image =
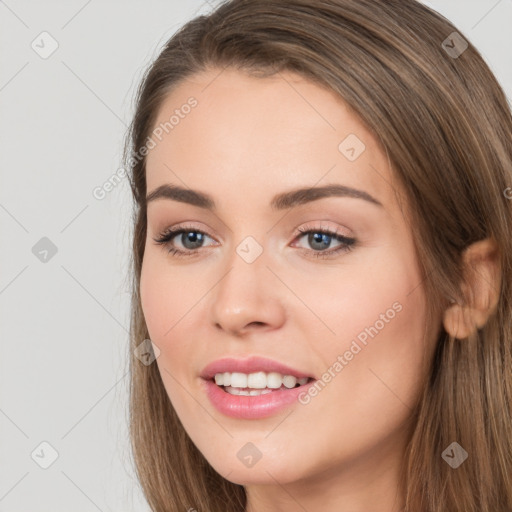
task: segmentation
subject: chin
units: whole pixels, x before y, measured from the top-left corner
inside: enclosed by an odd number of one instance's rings
[[[273,457],[262,454],[261,458],[249,466],[249,461],[243,462],[243,453],[240,461],[236,454],[233,458],[229,458],[224,455],[212,459],[211,457],[207,459],[214,470],[227,480],[233,483],[241,485],[276,485],[276,480],[281,484],[286,484],[300,479],[304,477],[302,473],[303,469],[299,464],[277,455]],[[289,470],[294,467],[293,471]]]

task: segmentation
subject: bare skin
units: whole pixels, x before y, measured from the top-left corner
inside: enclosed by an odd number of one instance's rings
[[[193,76],[167,96],[154,126],[164,122],[192,95],[199,103],[149,151],[147,163],[147,194],[166,183],[210,194],[218,207],[213,211],[163,197],[148,203],[148,231],[141,280],[141,300],[150,336],[161,352],[157,362],[168,395],[190,437],[216,471],[231,481],[245,486],[248,497],[247,512],[288,512],[300,510],[331,512],[399,512],[405,501],[398,484],[401,459],[406,445],[408,420],[421,392],[421,380],[434,348],[438,325],[424,332],[425,296],[410,227],[404,217],[408,206],[376,139],[336,95],[289,72],[263,79],[249,77],[235,70],[213,70]],[[250,355],[263,356],[286,364],[320,379],[331,368],[331,380],[306,403],[297,403],[270,417],[250,420],[228,417],[213,407],[203,391],[200,373],[206,364],[225,356],[244,358]],[[271,199],[277,194],[300,188],[321,187],[330,184],[342,185],[364,191],[382,204],[355,197],[327,196],[286,210],[272,210]],[[164,246],[154,242],[167,228],[185,226],[188,233],[205,233],[203,245],[192,255],[178,257],[169,253],[169,248],[192,252],[181,234]],[[314,257],[322,251],[307,234],[299,232],[298,228],[316,233],[322,228],[356,240],[347,251],[335,236],[325,238],[327,257]],[[263,251],[252,263],[247,263],[235,250],[250,235]],[[236,455],[250,441],[263,455],[257,464],[247,468]],[[375,328],[357,353],[350,350],[370,327]],[[333,370],[339,355],[343,358],[342,371]],[[353,133],[348,147],[338,145]],[[366,147],[352,162],[360,149],[357,139]]]

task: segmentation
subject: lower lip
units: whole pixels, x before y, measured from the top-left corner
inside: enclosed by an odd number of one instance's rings
[[[286,408],[295,402],[298,402],[298,397],[308,389],[315,381],[309,383],[301,386],[285,390],[281,389],[264,394],[254,396],[238,395],[233,395],[226,392],[213,381],[203,379],[206,389],[206,393],[211,402],[218,411],[228,416],[245,419],[257,419],[270,416]]]

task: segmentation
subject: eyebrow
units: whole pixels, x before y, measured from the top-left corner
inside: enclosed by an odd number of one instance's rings
[[[317,187],[301,188],[278,194],[272,199],[270,205],[273,210],[284,210],[294,208],[307,203],[324,198],[331,197],[345,197],[361,199],[374,204],[378,206],[383,207],[382,203],[365,191],[338,184],[325,185],[327,186]],[[202,208],[210,210],[216,210],[216,206],[215,202],[211,196],[205,193],[171,184],[165,184],[158,187],[149,194],[146,198],[146,203],[161,199],[167,199],[185,203]]]

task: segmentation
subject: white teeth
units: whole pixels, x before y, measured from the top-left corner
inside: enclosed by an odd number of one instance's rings
[[[277,389],[281,387],[283,379],[283,378],[281,374],[276,372],[272,372],[268,374],[266,379],[267,381],[266,385],[269,388]]]
[[[229,386],[225,388],[225,391],[233,395],[255,396],[258,395],[270,393],[273,391],[270,389],[257,389],[247,390],[241,389],[234,387]]]
[[[297,381],[296,377],[287,375],[283,377],[283,382],[284,386],[291,389],[292,388],[296,386]]]
[[[247,385],[243,387],[248,387],[258,389],[263,389],[267,387],[267,378],[265,373],[263,372],[259,372],[255,373],[249,374],[247,381]]]
[[[283,386],[289,389],[294,388],[297,384],[304,385],[309,381],[309,377],[298,378],[291,375],[283,375],[277,372],[265,372],[261,371],[248,374],[237,372],[230,373],[230,372],[219,373],[215,375],[215,383],[220,386],[229,387],[237,389],[251,388],[257,390],[263,390],[267,388],[272,389],[278,389]]]
[[[247,386],[247,381],[248,379],[246,374],[242,373],[232,373],[231,376],[230,384],[232,387],[241,388],[246,388]]]

